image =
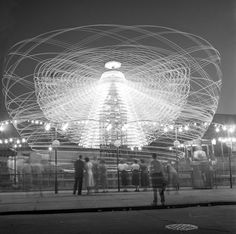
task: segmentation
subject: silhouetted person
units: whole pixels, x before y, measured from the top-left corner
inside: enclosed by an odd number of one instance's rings
[[[81,195],[82,188],[83,182],[83,176],[85,164],[83,160],[82,159],[82,155],[79,155],[78,159],[75,161],[74,166],[75,172],[74,183],[74,187],[73,194],[76,194],[77,187],[78,189],[78,195]]]

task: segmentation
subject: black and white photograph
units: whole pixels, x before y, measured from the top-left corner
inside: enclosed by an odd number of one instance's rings
[[[201,234],[236,233],[236,4],[234,0],[66,0],[0,0],[0,233],[7,234],[115,234],[197,233]]]

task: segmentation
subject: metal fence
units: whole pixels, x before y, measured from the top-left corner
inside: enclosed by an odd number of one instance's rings
[[[57,186],[58,191],[63,190],[71,190],[72,192],[74,181],[74,173],[68,172],[57,172],[56,174],[53,172],[45,173],[30,173],[26,174],[12,173],[13,174],[5,173],[0,173],[0,192],[11,191],[51,191],[55,190],[55,186]],[[203,183],[199,186],[200,185],[196,186],[196,179],[192,170],[186,171],[179,171],[178,173],[180,189],[183,188],[187,188],[191,189],[198,188],[202,189],[207,188],[216,188],[220,186],[230,186],[231,182],[234,187],[236,184],[236,170],[231,171],[231,178],[229,170],[215,170],[210,172],[208,176],[210,179],[207,183]],[[108,189],[118,189],[118,179],[116,170],[110,170],[107,174]],[[130,170],[129,175],[129,184],[127,187],[131,189],[135,187],[132,185],[132,173]],[[151,180],[148,186],[151,187]],[[86,189],[84,182],[83,189]],[[202,181],[203,180],[207,179],[202,177]],[[101,187],[101,185],[98,186]]]

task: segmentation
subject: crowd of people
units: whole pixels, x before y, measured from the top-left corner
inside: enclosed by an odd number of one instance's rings
[[[145,192],[150,185],[149,181],[151,181],[153,192],[154,199],[153,200],[153,205],[157,205],[158,196],[157,195],[157,191],[159,191],[160,198],[161,200],[161,204],[164,205],[165,201],[164,191],[166,190],[167,186],[172,186],[179,190],[179,185],[178,174],[176,170],[169,161],[165,166],[157,158],[157,154],[153,153],[152,155],[152,159],[148,164],[144,159],[136,160],[135,158],[131,164],[121,159],[118,165],[118,170],[121,181],[121,185],[124,192],[128,192],[127,188],[130,184],[130,171],[131,173],[131,183],[135,188],[134,192],[139,192],[141,187]],[[74,185],[73,194],[81,195],[83,184],[83,180],[87,191],[87,195],[91,194],[92,190],[95,192],[99,192],[99,188],[101,188],[103,192],[107,192],[108,187],[107,178],[107,167],[104,159],[97,160],[97,158],[93,158],[92,162],[87,156],[84,160],[81,154],[78,158],[74,163],[75,173],[75,178]]]
[[[98,161],[95,157],[92,163],[88,157],[85,157],[84,161],[82,155],[79,155],[78,159],[74,162],[75,176],[73,192],[73,194],[76,194],[81,195],[82,193],[83,181],[85,182],[85,186],[87,190],[87,194],[90,194],[92,189],[96,192],[98,192],[99,184],[102,188],[103,192],[107,192],[107,168],[105,164],[105,160],[103,159],[102,159]]]

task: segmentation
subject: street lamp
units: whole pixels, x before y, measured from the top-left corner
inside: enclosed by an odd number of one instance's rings
[[[57,139],[53,141],[52,144],[53,149],[54,147],[55,159],[55,194],[59,193],[58,192],[58,187],[57,172],[57,147],[61,146],[60,145],[60,143]]]
[[[117,170],[118,184],[118,192],[120,192],[120,185],[119,170],[118,166],[119,162],[119,146],[121,145],[121,141],[117,139],[114,143],[115,147],[116,145],[117,151]]]

